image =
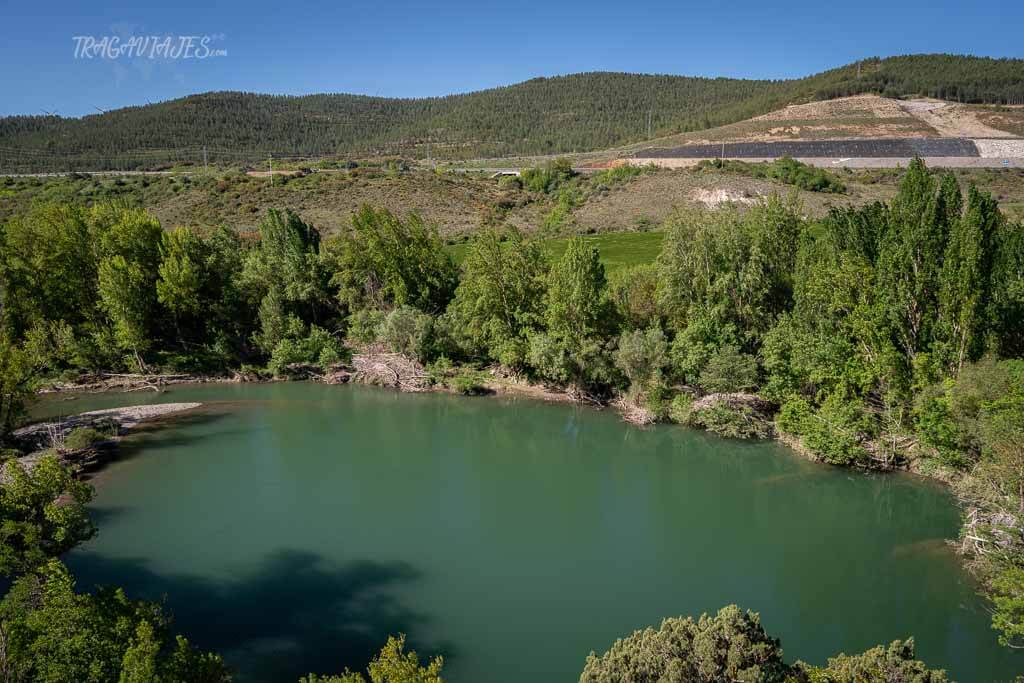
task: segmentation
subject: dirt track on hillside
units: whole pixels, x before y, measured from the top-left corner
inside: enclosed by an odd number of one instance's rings
[[[907,113],[920,119],[936,130],[943,136],[973,138],[997,138],[1016,137],[1011,133],[991,127],[981,122],[973,111],[961,105],[932,99],[916,99],[901,102],[900,105]]]

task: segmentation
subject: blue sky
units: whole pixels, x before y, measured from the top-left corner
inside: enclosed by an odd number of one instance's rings
[[[47,110],[74,116],[213,90],[238,90],[290,94],[341,92],[414,97],[466,91],[512,83],[537,76],[599,70],[761,78],[798,77],[868,56],[931,52],[949,52],[1024,58],[1024,1],[991,0],[978,10],[968,2],[904,0],[841,2],[770,1],[588,2],[399,2],[376,0],[320,2],[177,2],[160,8],[144,2],[0,0],[0,114],[37,114]],[[75,36],[109,36],[213,36],[210,47],[227,51],[225,56],[196,59],[75,59]]]

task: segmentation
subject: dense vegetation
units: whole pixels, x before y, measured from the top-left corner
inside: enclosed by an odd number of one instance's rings
[[[952,479],[967,511],[962,545],[992,599],[994,626],[1003,642],[1016,647],[1024,637],[1024,449],[1024,227],[1006,221],[991,197],[972,188],[964,196],[952,175],[937,177],[915,161],[892,203],[835,210],[823,220],[807,219],[797,204],[772,198],[748,210],[680,212],[666,224],[658,262],[607,273],[596,249],[583,238],[571,238],[556,259],[515,230],[496,228],[481,233],[456,267],[431,224],[367,206],[356,215],[349,230],[327,239],[295,213],[270,211],[250,238],[225,229],[165,231],[146,211],[115,204],[41,205],[5,224],[0,235],[0,430],[7,436],[38,381],[111,370],[301,375],[319,374],[347,363],[353,352],[398,352],[424,366],[424,376],[468,394],[487,381],[486,367],[565,389],[577,397],[601,402],[616,398],[633,417],[676,420],[733,436],[764,436],[776,428],[816,458],[838,465],[885,469],[907,465]],[[39,595],[58,595],[55,610],[74,610],[81,627],[106,629],[111,639],[99,671],[151,653],[149,667],[174,672],[178,666],[204,667],[221,676],[218,659],[175,644],[159,611],[117,596],[77,597],[68,577],[47,561],[93,533],[81,510],[89,495],[57,463],[45,458],[29,475],[12,459],[0,499],[3,572],[19,577],[8,614],[25,616],[17,665],[39,672],[53,656],[47,616],[31,622],[34,611],[49,609]],[[574,187],[571,172],[555,163],[516,181],[553,194]],[[873,662],[913,660],[904,644],[866,656]],[[109,628],[99,613],[122,613]]]
[[[616,641],[608,651],[599,657],[591,652],[580,678],[580,683],[617,683],[623,681],[641,683],[667,681],[683,683],[717,683],[723,681],[746,681],[764,683],[852,683],[883,682],[946,683],[944,671],[929,670],[925,664],[915,659],[913,639],[893,642],[889,647],[879,646],[859,655],[840,655],[830,659],[826,667],[816,667],[800,662],[790,665],[785,662],[779,640],[766,634],[756,613],[743,612],[734,605],[722,608],[714,618],[704,613],[697,621],[691,618],[667,618],[657,630],[648,628]]]
[[[56,171],[142,168],[210,160],[220,163],[266,162],[269,155],[311,157],[394,154],[456,158],[554,153],[600,149],[645,139],[649,135],[667,135],[732,123],[797,102],[863,93],[878,93],[890,96],[928,95],[967,102],[1020,103],[1024,97],[1024,63],[1020,60],[943,55],[921,55],[867,60],[801,79],[769,81],[612,73],[588,73],[530,80],[520,84],[460,95],[420,99],[395,99],[339,94],[290,97],[231,92],[206,93],[157,104],[127,108],[77,119],[54,116],[17,116],[0,119],[0,167],[25,171]]]
[[[714,159],[701,161],[698,165],[698,169],[713,169],[755,177],[771,179],[809,191],[841,194],[845,192],[846,188],[836,175],[824,169],[811,166],[788,157],[786,157],[770,162],[752,163],[735,160]]]

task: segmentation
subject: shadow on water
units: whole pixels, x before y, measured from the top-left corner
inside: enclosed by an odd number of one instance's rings
[[[309,672],[340,672],[343,668],[360,669],[381,649],[389,634],[407,633],[411,645],[423,655],[442,652],[448,660],[453,653],[451,644],[417,642],[415,634],[428,620],[402,604],[393,591],[420,578],[420,573],[407,563],[358,561],[334,568],[316,554],[284,549],[269,556],[259,569],[249,576],[222,582],[182,575],[162,575],[151,570],[139,559],[112,559],[82,552],[67,558],[83,590],[106,584],[122,585],[132,597],[165,601],[175,618],[174,630],[188,636],[196,646],[224,653],[227,663],[238,670],[243,680],[292,681]]]

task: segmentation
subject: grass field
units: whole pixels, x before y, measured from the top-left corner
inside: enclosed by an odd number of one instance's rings
[[[653,262],[660,252],[664,232],[659,231],[633,232],[610,233],[582,236],[585,242],[599,250],[601,258],[608,273],[630,266]],[[560,237],[541,241],[541,248],[551,261],[557,260],[564,253],[569,239]],[[462,243],[447,247],[456,263],[461,263],[465,259],[470,243]]]

